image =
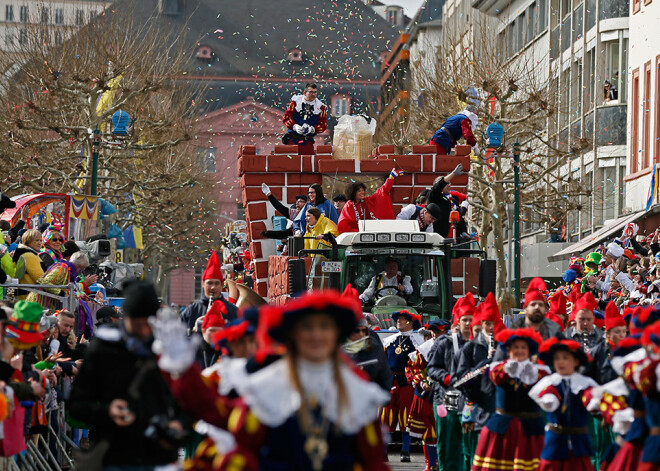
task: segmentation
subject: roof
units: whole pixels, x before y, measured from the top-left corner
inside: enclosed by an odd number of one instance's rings
[[[258,0],[189,0],[182,3],[182,13],[158,16],[163,28],[175,31],[186,28],[188,32],[185,41],[189,42],[191,55],[201,44],[213,49],[213,61],[207,62],[195,59],[189,73],[193,75],[209,76],[274,77],[354,80],[359,79],[379,79],[379,57],[397,36],[397,31],[371,8],[358,1],[298,0],[263,1]],[[143,0],[135,12],[146,20],[156,12],[158,0]],[[294,48],[302,49],[304,61],[291,63],[287,54]]]
[[[553,262],[560,261],[568,258],[573,255],[580,255],[590,251],[604,241],[610,238],[615,234],[620,232],[628,223],[637,221],[650,215],[660,212],[660,206],[655,206],[649,212],[645,211],[641,211],[623,216],[609,223],[597,231],[583,238],[574,244],[549,257],[548,261]]]

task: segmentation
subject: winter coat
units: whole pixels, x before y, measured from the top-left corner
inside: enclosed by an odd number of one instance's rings
[[[293,222],[294,232],[298,230],[303,234],[306,230],[306,221],[305,216],[308,209],[313,208],[319,209],[324,216],[336,224],[339,218],[339,214],[330,200],[326,199],[318,205],[311,202],[306,203],[302,210],[297,214]]]
[[[360,219],[395,219],[390,192],[394,181],[392,178],[388,178],[385,182],[373,195],[365,197],[363,201],[357,204],[353,201],[348,201],[344,207],[338,221],[338,229],[340,233],[351,232],[359,232],[359,226],[358,224]]]
[[[192,331],[198,318],[205,315],[208,310],[209,300],[204,294],[199,300],[195,301],[185,308],[181,316],[182,321],[187,325],[190,333],[192,333]],[[221,298],[221,300],[227,309],[227,314],[222,316],[228,321],[234,320],[237,318],[238,308],[233,304]]]
[[[313,227],[308,226],[304,236],[307,237],[314,237],[330,233],[336,237],[339,233],[336,224],[328,218],[323,215],[321,215]],[[330,246],[330,244],[319,240],[305,239],[304,244],[305,250],[312,250],[326,246]]]
[[[156,358],[149,345],[127,335],[121,326],[102,326],[91,341],[73,387],[67,408],[72,418],[83,421],[94,428],[96,439],[110,441],[110,446],[102,462],[106,465],[155,465],[171,463],[177,460],[177,448],[164,448],[160,443],[144,436],[151,419],[160,416],[168,420],[179,420],[186,429],[192,425],[191,419],[180,410],[158,368]],[[109,416],[110,403],[115,399],[125,399],[136,418],[130,426],[118,427]]]
[[[20,284],[36,284],[37,280],[41,278],[44,274],[39,256],[37,251],[21,243],[15,251],[12,259],[15,264],[17,264],[22,255],[25,262],[25,274],[19,281]],[[28,292],[19,289],[18,296],[20,299],[24,299]]]

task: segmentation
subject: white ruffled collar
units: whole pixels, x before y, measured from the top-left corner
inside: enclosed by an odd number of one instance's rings
[[[426,341],[421,345],[417,348],[417,350],[424,359],[424,360],[428,362],[428,355],[433,346],[435,342],[435,338],[434,340],[433,338]]]
[[[549,386],[558,386],[562,381],[567,380],[569,381],[570,391],[576,395],[590,387],[596,387],[599,385],[591,378],[578,373],[573,373],[572,375],[564,376],[558,373],[554,373],[540,379],[529,392],[529,396],[533,399],[538,399],[540,393]]]
[[[321,113],[323,104],[318,98],[311,102],[305,100],[304,95],[300,94],[301,95],[295,95],[292,97],[292,101],[297,104],[295,108],[297,112],[301,112],[303,104],[308,104],[313,106],[313,114],[317,115]]]
[[[647,357],[647,353],[644,348],[640,348],[624,356],[617,356],[613,357],[610,361],[612,367],[617,374],[622,375],[626,364],[628,363],[641,361]]]
[[[243,358],[223,357],[213,365],[203,370],[202,375],[209,377],[215,373],[220,378],[218,388],[219,395],[225,396],[229,395],[232,390],[238,390],[238,386],[244,381],[248,374],[246,369],[247,359]]]
[[[337,401],[338,394],[333,372],[333,362],[314,364],[299,360],[297,366],[301,383],[306,395],[314,395],[323,409],[323,415],[344,433],[355,434],[365,426],[378,418],[379,407],[390,401],[390,394],[374,383],[362,379],[345,364],[340,364],[340,373],[349,401],[339,413]],[[301,395],[292,387],[288,359],[281,359],[267,367],[247,377],[238,388],[239,393],[254,415],[267,427],[278,427],[297,412],[301,406]]]

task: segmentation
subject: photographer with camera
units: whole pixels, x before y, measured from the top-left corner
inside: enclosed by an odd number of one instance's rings
[[[132,469],[151,470],[156,466],[177,462],[177,449],[186,443],[191,424],[190,419],[182,413],[162,377],[151,349],[153,338],[149,318],[155,316],[160,306],[156,292],[152,284],[136,280],[127,282],[124,290],[125,298],[123,309],[125,316],[118,325],[103,325],[88,347],[77,378],[73,386],[68,406],[71,416],[93,427],[95,431],[95,445],[87,455],[78,458],[76,463],[79,469],[94,469],[102,462],[105,469],[119,470]]]

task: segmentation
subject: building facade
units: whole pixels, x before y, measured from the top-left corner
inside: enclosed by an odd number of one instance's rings
[[[627,134],[628,164],[627,174],[625,178],[626,192],[626,206],[635,211],[644,210],[647,206],[653,168],[660,159],[660,27],[660,2],[651,0],[633,0],[630,5],[629,30],[630,51],[628,61],[627,81],[629,85],[627,90],[628,124]],[[659,202],[657,193],[656,197],[651,199],[651,205]]]
[[[44,27],[43,41],[54,46],[60,45],[78,29],[88,23],[105,10],[112,2],[111,0],[0,0],[0,51],[11,52],[27,46],[30,40],[30,28]]]

